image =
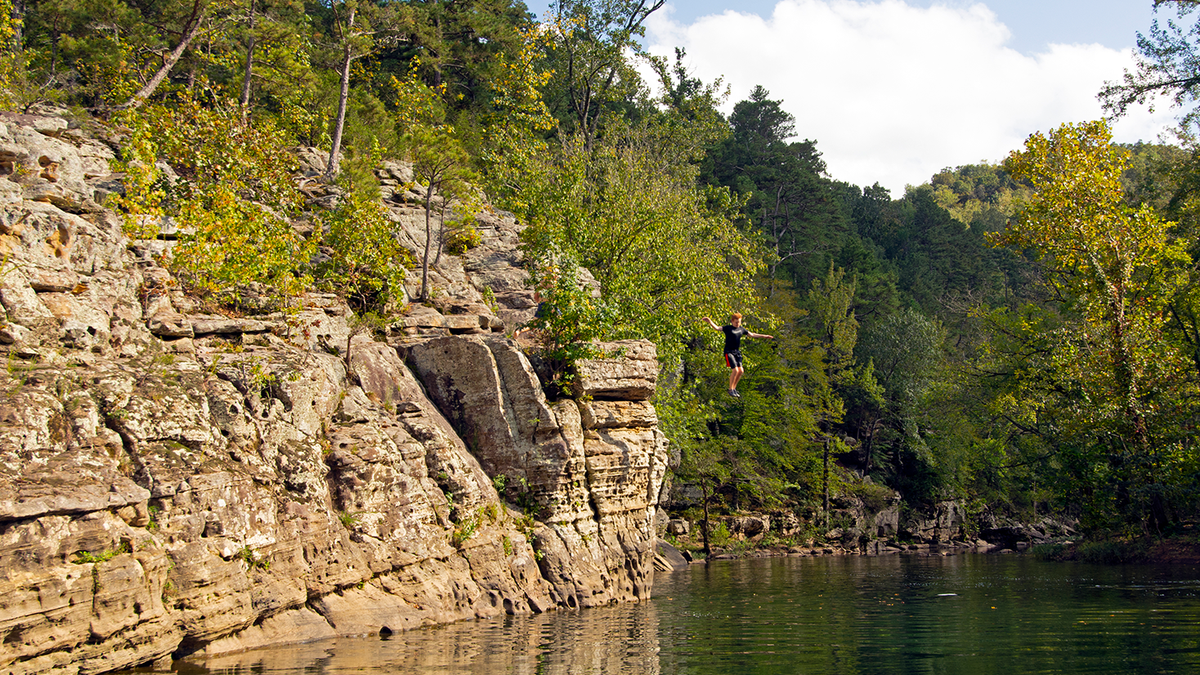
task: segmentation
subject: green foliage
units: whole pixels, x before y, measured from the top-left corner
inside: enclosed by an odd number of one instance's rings
[[[530,280],[537,288],[541,303],[535,316],[527,326],[534,331],[541,356],[549,365],[550,379],[542,383],[551,399],[571,395],[574,375],[573,368],[577,360],[604,356],[592,343],[597,340],[606,338],[612,331],[613,313],[609,304],[593,296],[590,288],[583,283],[579,267],[570,256],[548,251],[535,260]]]
[[[507,474],[498,474],[497,476],[493,477],[492,482],[497,493],[503,494],[507,484],[508,478]]]
[[[912,407],[938,379],[942,355],[943,329],[936,321],[931,321],[915,310],[906,309],[870,326],[864,334],[859,355],[860,360],[870,360],[873,365],[874,377],[884,388],[891,400],[900,407]]]
[[[676,362],[684,341],[698,330],[695,319],[708,313],[729,314],[734,306],[754,304],[753,273],[760,268],[754,243],[740,233],[730,219],[733,202],[726,191],[701,189],[695,186],[695,172],[689,165],[668,161],[676,150],[667,149],[679,138],[658,125],[614,128],[590,151],[581,136],[565,140],[557,157],[546,155],[527,177],[516,213],[530,224],[522,234],[534,253],[558,249],[592,272],[613,312],[616,335],[654,339],[664,363]]]
[[[481,232],[469,223],[459,223],[449,229],[446,235],[444,246],[445,252],[456,255],[460,255],[480,244],[482,240]]]
[[[850,227],[831,182],[823,177],[825,166],[814,141],[788,142],[794,133],[794,117],[783,110],[781,101],[770,100],[768,91],[758,85],[748,99],[737,103],[729,121],[732,132],[711,153],[710,182],[729,187],[746,201],[741,212],[761,236],[772,254],[767,260],[771,282],[782,277],[798,288],[806,286],[812,275],[824,273],[822,255],[831,252]]]
[[[462,548],[466,541],[475,535],[480,524],[479,512],[473,512],[455,523],[454,527],[451,534],[451,542],[457,548]]]
[[[824,345],[832,368],[840,370],[850,364],[858,336],[858,323],[853,311],[853,301],[856,291],[856,280],[845,280],[845,269],[836,268],[831,260],[828,272],[824,279],[814,279],[812,288],[808,295],[809,303],[813,310],[814,317],[821,323],[821,341]]]
[[[865,508],[874,513],[882,511],[891,505],[896,493],[887,487],[864,481],[851,486],[851,492],[863,502]]]
[[[75,552],[75,559],[71,561],[76,564],[96,564],[106,562],[118,556],[132,552],[132,547],[129,542],[125,541],[111,549],[107,549],[98,554],[94,554],[87,551],[79,551]]]
[[[393,306],[403,295],[403,286],[408,268],[414,267],[416,262],[410,251],[399,243],[399,227],[391,221],[379,199],[378,191],[349,184],[346,193],[335,208],[321,215],[320,222],[324,231],[321,239],[329,258],[315,266],[317,285],[342,295],[357,312],[381,311]]]
[[[288,218],[299,206],[299,196],[290,178],[295,159],[287,152],[283,137],[271,124],[250,125],[232,103],[218,101],[209,108],[189,97],[173,107],[150,106],[125,118],[132,131],[123,167],[131,171],[125,197],[119,202],[126,214],[126,229],[134,236],[154,236],[163,216],[172,217],[180,234],[179,244],[172,250],[169,265],[190,291],[219,303],[235,306],[263,303],[284,304],[311,284],[303,270],[316,248],[293,230]],[[155,164],[160,156],[183,181],[169,182]],[[267,297],[250,301],[242,291],[252,284]]]
[[[1152,110],[1156,98],[1160,96],[1168,98],[1178,107],[1186,109],[1197,100],[1200,89],[1200,74],[1197,70],[1197,45],[1200,41],[1200,24],[1188,17],[1196,8],[1196,3],[1189,0],[1159,0],[1154,3],[1156,15],[1160,7],[1171,7],[1177,14],[1179,21],[1168,20],[1164,26],[1156,16],[1147,34],[1138,33],[1138,48],[1136,69],[1132,72],[1126,69],[1121,82],[1106,82],[1099,96],[1108,115],[1113,118],[1123,116],[1131,106],[1149,104]],[[1196,122],[1197,111],[1193,106],[1191,111],[1184,116],[1184,125]]]
[[[552,76],[545,89],[547,102],[564,133],[579,138],[590,150],[600,134],[602,120],[609,121],[630,107],[630,103],[646,98],[644,86],[631,56],[639,57],[644,53],[637,39],[644,34],[643,23],[650,14],[663,6],[662,2],[647,3],[643,0],[562,0],[557,3],[555,20],[543,29],[553,32],[555,49],[549,54]]]
[[[1117,540],[1085,542],[1076,545],[1076,558],[1082,562],[1097,564],[1127,564],[1145,562],[1148,551],[1144,541]]]
[[[532,30],[524,6],[518,3],[483,0],[411,3],[413,14],[412,21],[403,26],[397,45],[382,57],[388,61],[408,62],[415,57],[420,57],[416,74],[426,84],[442,88],[448,105],[462,116],[476,112],[487,107],[489,84],[504,75],[503,56],[520,49],[525,32]]]
[[[1127,203],[1123,180],[1127,152],[1111,144],[1107,126],[1100,122],[1059,127],[1048,135],[1036,134],[1004,164],[1013,177],[1029,181],[1036,192],[998,241],[1034,250],[1043,264],[1043,281],[1059,301],[995,316],[999,331],[985,355],[994,360],[989,370],[1010,374],[1012,386],[994,401],[1013,425],[1044,443],[1055,460],[1047,465],[1059,493],[1078,507],[1086,527],[1113,532],[1130,526],[1160,528],[1169,521],[1169,511],[1194,482],[1188,477],[1196,459],[1178,433],[1178,421],[1195,415],[1189,403],[1196,384],[1183,355],[1168,338],[1166,307],[1187,283],[1190,258],[1167,224],[1144,202],[1134,208]]]
[[[411,73],[404,81],[393,79],[393,85],[400,101],[400,125],[404,130],[402,142],[412,163],[417,180],[425,186],[424,199],[425,240],[421,259],[422,279],[418,299],[423,302],[431,298],[427,275],[431,264],[436,266],[445,247],[451,219],[457,220],[459,228],[467,227],[482,207],[475,185],[478,180],[463,138],[463,130],[447,121],[445,108],[435,89],[428,87]],[[437,215],[436,233],[434,222],[435,211]]]
[[[725,546],[730,543],[731,535],[725,522],[720,520],[712,529],[709,536],[710,543],[715,546]]]
[[[975,165],[965,165],[953,170],[947,168],[932,177],[930,181],[934,199],[954,220],[971,227],[982,227],[986,232],[1000,229],[1007,218],[1015,215],[1019,200],[1028,196],[1028,188],[1014,181],[1001,166],[983,163]]]
[[[235,555],[246,564],[248,570],[258,570],[265,571],[269,570],[271,564],[269,559],[261,558],[258,555],[251,547],[247,545],[238,550]]]

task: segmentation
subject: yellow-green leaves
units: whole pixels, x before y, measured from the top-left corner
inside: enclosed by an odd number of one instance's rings
[[[1128,153],[1111,143],[1111,135],[1105,122],[1092,122],[1076,125],[1064,125],[1047,136],[1037,133],[1030,136],[1024,152],[1014,152],[1005,162],[1005,169],[1016,179],[1030,182],[1036,192],[999,240],[1003,243],[1036,250],[1056,269],[1082,273],[1084,283],[1097,285],[1097,290],[1128,278],[1135,269],[1158,265],[1165,260],[1186,263],[1186,253],[1168,238],[1170,223],[1163,221],[1145,204],[1135,210],[1124,203],[1121,177],[1128,160]]]
[[[386,211],[377,196],[361,190],[350,189],[336,208],[321,219],[326,231],[321,242],[328,247],[329,261],[319,266],[320,283],[347,298],[353,308],[361,312],[384,309],[402,298],[406,269],[416,264],[412,255],[398,240],[395,225],[388,219]]]
[[[299,206],[300,196],[290,178],[295,162],[279,132],[269,124],[244,122],[235,103],[220,101],[208,108],[189,97],[171,108],[152,106],[125,118],[133,132],[125,148],[126,193],[119,203],[126,213],[126,232],[142,239],[156,236],[163,217],[173,218],[180,233],[179,243],[172,251],[170,266],[193,292],[216,301],[236,305],[243,302],[239,287],[260,283],[267,302],[281,302],[308,288],[310,280],[304,272],[316,246],[293,230],[289,218]],[[173,183],[166,180],[155,162],[160,158],[182,179]]]
[[[1163,308],[1185,281],[1190,259],[1182,244],[1170,236],[1171,223],[1164,221],[1146,204],[1135,209],[1125,204],[1121,179],[1128,153],[1111,143],[1110,131],[1104,122],[1065,125],[1047,135],[1034,134],[1027,140],[1024,152],[1014,152],[1004,163],[1013,178],[1031,183],[1035,193],[997,241],[1039,253],[1049,283],[1058,295],[1075,298],[1074,309],[1079,314],[1083,341],[1092,346],[1081,354],[1084,359],[1102,359],[1091,363],[1097,374],[1109,374],[1118,399],[1114,403],[1131,424],[1140,428],[1138,399],[1142,378],[1159,369],[1162,361],[1155,355],[1165,321]]]
[[[1178,442],[1179,413],[1196,392],[1189,362],[1167,333],[1168,307],[1187,282],[1191,261],[1181,242],[1172,237],[1171,226],[1145,204],[1134,208],[1126,202],[1121,180],[1128,153],[1113,145],[1105,122],[1063,126],[1047,134],[1032,134],[1022,152],[1014,152],[1004,164],[1014,179],[1030,183],[1035,192],[996,241],[1036,252],[1059,312],[1029,311],[997,317],[996,344],[1011,336],[1017,389],[1003,406],[1003,414],[1024,430],[1036,430],[1061,449],[1072,483],[1089,512],[1100,520],[1122,518],[1160,523],[1165,519],[1164,496],[1179,465],[1170,458]]]
[[[573,256],[600,281],[605,298],[617,311],[616,327],[622,335],[652,337],[659,345],[660,356],[667,362],[677,358],[682,341],[696,330],[698,318],[707,314],[724,315],[736,308],[756,306],[752,277],[761,267],[761,250],[735,227],[728,214],[709,205],[730,202],[713,198],[695,185],[695,167],[671,160],[657,128],[612,125],[591,150],[581,133],[574,135],[532,167],[512,208],[530,225],[523,235],[536,251],[557,247]]]

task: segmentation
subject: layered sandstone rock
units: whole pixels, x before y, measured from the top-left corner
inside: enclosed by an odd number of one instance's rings
[[[489,474],[500,477],[511,500],[536,504],[535,514],[545,524],[534,532],[544,574],[554,586],[556,602],[570,606],[592,606],[649,596],[655,540],[654,515],[668,460],[665,438],[658,429],[654,409],[645,399],[653,392],[656,370],[646,371],[640,361],[611,358],[579,364],[581,373],[606,372],[608,376],[582,376],[594,400],[547,402],[530,363],[511,340],[464,338],[435,340],[413,347],[409,359],[433,398],[459,428]],[[613,352],[627,349],[652,360],[654,353],[651,343],[631,341],[600,346]],[[645,395],[639,400],[599,400],[607,396],[628,396],[630,381],[640,382],[632,390]],[[618,373],[616,362],[628,364]]]
[[[654,514],[668,456],[649,398],[654,389],[653,346],[642,341],[610,345],[611,358],[584,365],[585,400],[547,401],[525,354],[503,336],[500,313],[528,307],[512,218],[489,216],[483,249],[438,268],[442,302],[394,322],[389,344],[354,331],[346,306],[333,296],[310,295],[292,316],[226,317],[200,311],[156,261],[169,240],[127,241],[117,215],[98,204],[120,182],[106,173],[112,150],[51,117],[0,118],[0,354],[8,365],[0,376],[0,666],[9,673],[108,671],[196,653],[215,654],[286,641],[399,630],[462,619],[647,598],[653,575]]]

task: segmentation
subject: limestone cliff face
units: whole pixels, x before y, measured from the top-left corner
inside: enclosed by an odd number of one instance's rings
[[[232,318],[202,313],[155,260],[171,242],[126,240],[116,215],[99,204],[121,184],[107,172],[112,149],[52,117],[5,115],[0,120],[0,351],[7,366],[0,375],[0,666],[6,673],[103,672],[194,653],[214,654],[279,642],[395,630],[470,618],[647,598],[652,583],[655,509],[666,468],[667,448],[648,400],[656,384],[653,346],[643,341],[607,345],[611,358],[583,364],[581,401],[547,401],[526,355],[502,331],[533,307],[517,267],[516,224],[498,214],[483,220],[484,245],[439,267],[440,303],[397,320],[383,342],[350,329],[347,308],[333,296],[307,295],[298,314]],[[402,224],[417,220],[404,195],[389,193],[393,219]],[[384,172],[384,185],[401,186],[400,177]]]

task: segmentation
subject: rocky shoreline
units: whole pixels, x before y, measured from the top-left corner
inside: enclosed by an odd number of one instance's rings
[[[295,312],[236,316],[200,306],[161,263],[175,237],[130,241],[104,199],[121,188],[121,176],[109,173],[116,142],[51,115],[0,115],[0,359],[0,611],[0,666],[8,673],[99,673],[184,658],[340,635],[393,632],[463,619],[634,601],[649,597],[654,573],[655,513],[671,456],[651,404],[657,373],[654,346],[642,340],[609,345],[613,358],[591,360],[581,370],[582,400],[549,401],[523,348],[504,335],[535,308],[520,261],[517,223],[502,213],[483,213],[478,222],[482,243],[461,256],[445,256],[431,275],[438,299],[428,306],[414,304],[376,333],[359,330],[347,305],[334,295],[305,294]],[[424,225],[409,167],[392,163],[379,171],[388,215],[410,247],[423,240]],[[334,187],[308,189],[314,210],[340,198]]]

